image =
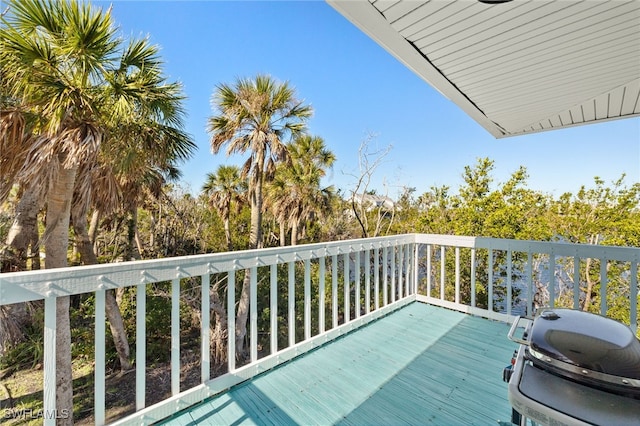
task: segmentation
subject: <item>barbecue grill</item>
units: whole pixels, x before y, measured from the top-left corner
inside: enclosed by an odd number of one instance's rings
[[[640,343],[629,327],[617,321],[598,315],[576,310],[544,308],[533,318],[517,317],[512,326],[508,338],[520,344],[519,349],[514,353],[511,365],[505,368],[503,378],[508,383],[508,395],[512,408],[512,424],[526,425],[528,418],[533,424],[550,425],[601,425],[605,426],[640,425]],[[518,338],[515,331],[520,328],[524,328],[522,335]]]

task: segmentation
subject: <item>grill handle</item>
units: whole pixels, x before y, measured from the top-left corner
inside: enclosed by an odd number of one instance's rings
[[[528,346],[529,346],[529,341],[522,338],[521,338],[514,336],[516,329],[519,328],[519,325],[522,319],[523,320],[528,322],[532,321],[528,318],[524,318],[520,316],[517,316],[512,324],[510,329],[508,333],[508,337],[511,341]]]

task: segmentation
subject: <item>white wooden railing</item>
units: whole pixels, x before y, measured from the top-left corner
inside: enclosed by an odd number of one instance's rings
[[[592,294],[599,302],[591,311],[626,322],[634,332],[638,332],[638,264],[640,260],[640,248],[487,238],[416,234],[416,241],[422,262],[418,267],[418,300],[497,320],[511,322],[516,315],[533,315],[536,306],[553,306],[583,309],[585,300],[586,274],[587,264],[591,265],[589,272],[595,284]],[[468,266],[467,281],[467,300],[463,300],[463,282],[461,270]],[[468,265],[460,261],[462,251],[467,251]],[[477,301],[479,293],[485,293],[486,299],[481,305]],[[481,292],[477,284],[479,275],[483,280],[484,285]],[[449,257],[454,257],[453,262],[447,263]],[[483,262],[483,267],[479,270],[478,265]]]
[[[44,413],[55,413],[55,353],[56,297],[95,293],[95,424],[105,424],[105,290],[127,287],[136,287],[136,412],[113,424],[148,424],[166,417],[416,300],[498,320],[509,321],[517,314],[532,312],[536,293],[540,303],[553,306],[570,304],[582,308],[585,264],[599,264],[599,273],[594,278],[601,293],[599,308],[604,315],[624,309],[632,329],[637,331],[638,277],[639,248],[629,248],[437,235],[412,234],[406,235],[276,248],[82,267],[0,274],[0,305],[44,299]],[[181,281],[199,277],[201,324],[210,324],[210,276],[227,276],[226,300],[228,328],[234,330],[238,289],[236,281],[245,270],[250,272],[250,291],[248,335],[249,362],[237,367],[235,356],[228,357],[226,374],[211,378],[210,327],[201,327],[201,384],[182,390],[180,380],[180,319]],[[145,400],[146,360],[146,286],[160,282],[171,282],[171,397],[148,407]],[[278,306],[279,286],[278,270],[286,267],[287,306]],[[269,300],[258,302],[257,287],[265,285],[269,285]],[[258,315],[269,309],[269,326],[259,330]],[[258,350],[259,334],[269,334],[269,350]],[[235,353],[235,333],[229,333],[228,353]],[[278,326],[278,311],[287,317],[286,327]],[[279,347],[278,333],[287,335],[285,348]],[[302,296],[302,312],[296,312],[296,296]],[[55,416],[45,416],[44,424],[55,424]],[[302,329],[298,330],[296,315],[302,316]],[[303,270],[302,279],[296,280],[296,269]],[[312,279],[318,293],[312,295]]]

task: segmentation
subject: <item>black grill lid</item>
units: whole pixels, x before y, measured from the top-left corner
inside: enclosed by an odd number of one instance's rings
[[[530,332],[529,339],[531,348],[542,355],[589,370],[632,379],[640,379],[640,342],[626,325],[606,317],[581,311],[568,309],[545,309],[534,321]]]

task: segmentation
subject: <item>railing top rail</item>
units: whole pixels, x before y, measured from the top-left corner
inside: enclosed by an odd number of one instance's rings
[[[577,256],[581,258],[600,258],[612,260],[640,262],[640,247],[629,247],[598,245],[581,244],[561,242],[503,239],[498,238],[427,234],[416,234],[416,242],[422,244],[430,244],[461,247],[523,252],[546,253],[562,256]]]
[[[137,261],[33,271],[17,272],[0,274],[0,305],[41,299],[51,297],[85,293],[101,290],[203,275],[209,273],[224,272],[338,255],[353,252],[413,243],[430,244],[458,247],[516,251],[520,252],[547,253],[559,256],[576,256],[582,258],[596,258],[621,261],[640,262],[640,248],[506,239],[479,237],[427,234],[405,234],[395,236],[337,241],[296,246],[280,247]]]
[[[146,260],[32,271],[16,272],[0,274],[0,305],[36,300],[49,297],[73,295],[108,289],[196,276],[212,273],[224,272],[310,259],[412,243],[416,240],[414,234],[407,234],[394,236],[338,241],[295,246],[269,248]]]

